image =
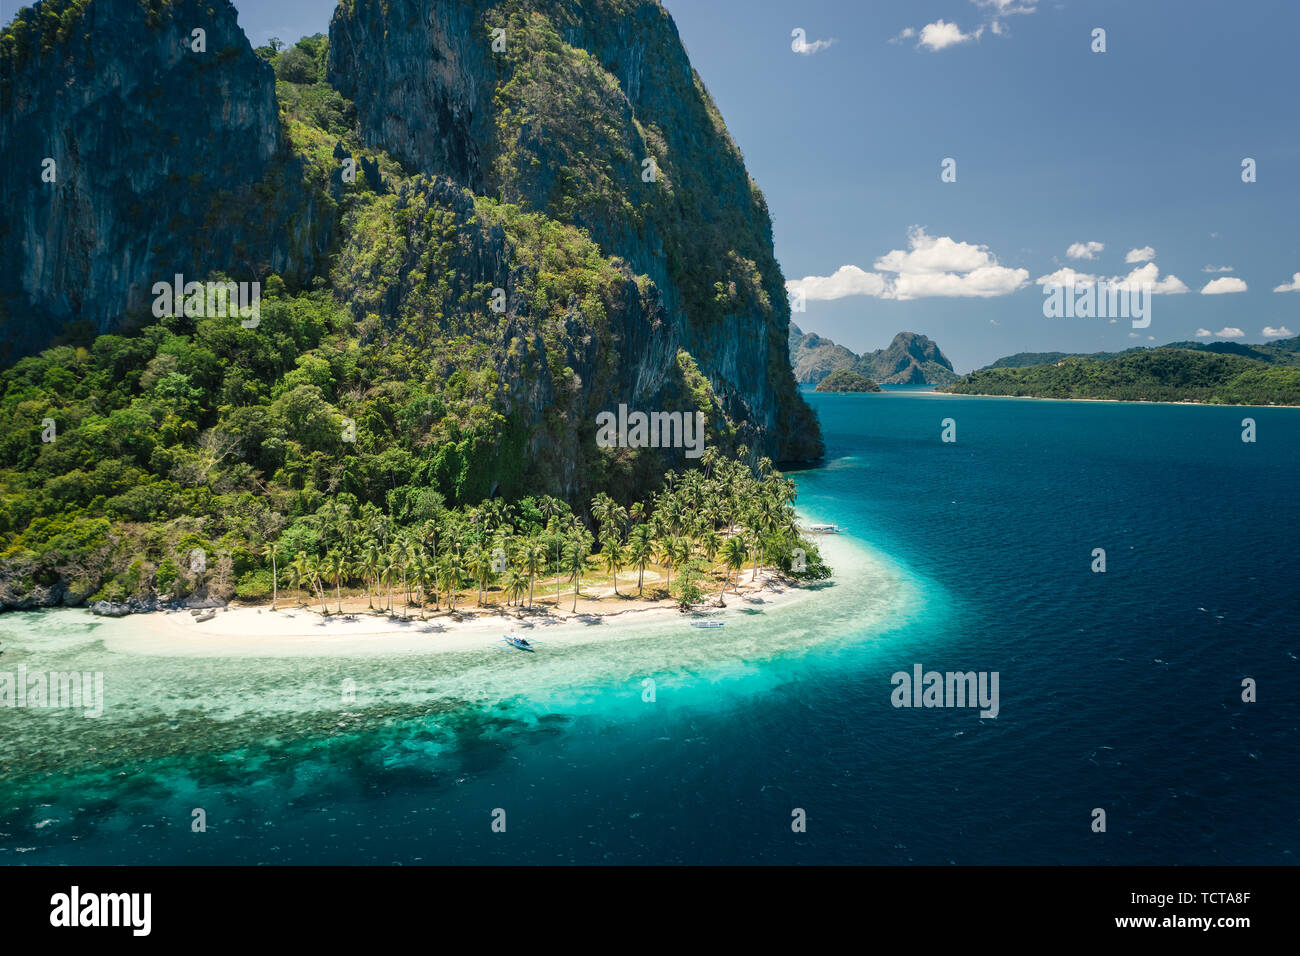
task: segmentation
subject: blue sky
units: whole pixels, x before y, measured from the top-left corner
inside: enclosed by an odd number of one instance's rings
[[[1295,105],[1300,83],[1300,4],[1294,0],[871,0],[664,0],[697,67],[769,202],[781,269],[808,297],[797,323],[859,351],[882,347],[901,329],[929,334],[961,372],[1017,351],[1117,349],[1191,339],[1256,342],[1300,331],[1300,291],[1272,291],[1300,281],[1300,137]],[[1153,298],[1151,327],[1135,331],[1127,320],[1045,318],[1040,280],[1064,268],[1103,278],[1153,279],[1163,292]],[[327,31],[334,0],[236,0],[241,23],[254,44]],[[1106,53],[1091,52],[1093,28],[1106,30]],[[940,182],[940,163],[956,160],[956,182]],[[1241,162],[1254,158],[1258,180],[1243,184]],[[803,53],[792,49],[795,28],[805,31]],[[1216,288],[1246,291],[1201,294],[1213,279]]]

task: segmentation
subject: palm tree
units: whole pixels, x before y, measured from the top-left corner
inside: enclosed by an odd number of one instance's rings
[[[574,532],[566,543],[565,552],[565,558],[566,568],[569,572],[574,583],[574,593],[573,612],[576,613],[576,607],[580,590],[581,576],[587,558],[590,553],[592,541],[589,533],[583,529]]]
[[[394,542],[389,553],[389,578],[388,582],[389,600],[389,612],[393,614],[394,600],[394,586],[400,570],[403,589],[405,589],[405,558],[404,549],[400,542]]]
[[[529,577],[516,567],[512,566],[508,569],[505,586],[508,597],[508,602],[521,600],[523,593],[528,589]]]
[[[669,546],[672,553],[672,561],[674,565],[679,568],[683,566],[690,560],[692,552],[691,542],[686,538],[679,536],[673,536],[670,540]]]
[[[388,607],[383,607],[385,590],[391,599],[391,592],[390,586],[393,576],[393,566],[391,558],[386,552],[379,552],[376,564],[376,589],[379,593],[381,604],[381,610],[391,611],[391,600],[388,603]]]
[[[738,593],[739,576],[738,572],[743,568],[748,551],[743,534],[739,533],[727,538],[723,546],[723,555],[728,570],[723,589],[724,594],[732,572],[737,571],[736,593]]]
[[[554,538],[555,544],[555,569],[557,593],[556,600],[556,607],[558,612],[560,606],[561,584],[561,549],[563,542],[563,536],[560,530],[557,522],[553,528],[550,528],[550,535]]]
[[[290,582],[295,590],[299,607],[306,605],[301,595],[302,585],[307,581],[306,558],[304,552],[298,552],[289,566]]]
[[[486,580],[493,567],[493,553],[474,543],[467,553],[467,564],[477,583],[477,603],[481,608],[484,603],[484,594],[486,587]]]
[[[710,566],[714,565],[718,553],[722,546],[722,540],[711,525],[705,527],[699,537],[699,542],[703,553]]]
[[[525,540],[521,553],[524,565],[528,573],[528,589],[529,595],[528,602],[529,608],[533,606],[534,581],[536,576],[545,565],[548,553],[545,541],[539,536],[534,536]]]
[[[563,509],[562,503],[550,495],[543,495],[537,502],[538,509],[542,516],[548,528],[552,519],[559,516]]]
[[[446,554],[438,563],[438,580],[440,590],[446,592],[450,611],[455,612],[455,604],[459,582],[459,557],[452,554]]]
[[[592,502],[592,514],[599,523],[600,538],[602,542],[612,539],[617,542],[622,540],[622,526],[627,518],[627,511],[607,494],[601,491]]]
[[[675,535],[665,533],[656,540],[656,548],[660,564],[664,566],[667,573],[667,586],[669,594],[671,593],[672,570],[676,563],[676,558],[678,551]]]
[[[754,562],[751,582],[756,584],[761,550],[759,542],[776,527],[780,504],[765,485],[760,491],[753,513],[752,522],[755,527],[755,533]],[[769,470],[771,463],[765,458],[760,460],[760,469],[763,461],[768,461]]]
[[[313,555],[307,559],[307,579],[311,585],[321,604],[323,615],[327,617],[329,613],[322,585],[322,564],[317,556]]]
[[[418,589],[419,595],[420,615],[421,621],[426,619],[425,609],[427,602],[427,587],[432,575],[431,566],[426,562],[426,558],[422,549],[416,549],[412,557],[412,577],[413,585]]]
[[[335,550],[329,553],[326,558],[326,569],[333,581],[336,591],[336,597],[338,608],[338,613],[342,615],[341,592],[341,584],[348,571],[348,563],[342,552]]]
[[[623,546],[616,540],[604,542],[601,553],[601,558],[605,568],[613,577],[614,594],[618,595],[617,578],[619,572],[625,563],[625,552]]]
[[[643,579],[645,569],[652,559],[655,545],[652,530],[648,524],[638,524],[633,528],[629,538],[628,560],[638,569],[638,597],[643,594]]]
[[[278,596],[278,574],[277,559],[279,550],[279,546],[277,542],[268,542],[265,546],[262,552],[262,556],[270,561],[272,565],[273,600],[270,610],[275,612]]]
[[[378,586],[379,550],[377,545],[373,540],[367,544],[361,558],[360,565],[361,572],[366,582],[368,599],[368,609],[374,611],[373,594],[371,583],[373,579],[376,590]]]
[[[419,554],[418,545],[408,537],[404,542],[403,551],[404,568],[414,569],[415,557]],[[406,606],[409,607],[413,601],[413,593],[416,586],[413,573],[408,577],[404,577],[404,588],[406,595]]]

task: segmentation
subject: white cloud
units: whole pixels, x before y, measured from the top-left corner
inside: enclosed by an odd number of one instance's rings
[[[986,246],[956,241],[948,237],[929,237],[921,227],[915,227],[908,232],[910,250],[893,250],[878,259],[874,266],[879,271],[896,273],[888,297],[900,300],[937,296],[944,297],[992,297],[1010,294],[1029,282],[1029,271],[1001,266]]]
[[[1083,242],[1084,243],[1077,242],[1070,245],[1067,250],[1067,257],[1075,259],[1084,259],[1091,260],[1095,258],[1097,254],[1104,250],[1104,243],[1093,241]]]
[[[1139,333],[1131,332],[1126,336],[1132,339],[1136,339],[1141,337]]]
[[[1207,295],[1238,293],[1247,291],[1247,284],[1241,278],[1225,276],[1210,281],[1201,289],[1200,294]]]
[[[1229,273],[1234,271],[1233,267],[1229,266],[1218,266],[1206,265],[1201,271],[1208,273]]]
[[[1130,264],[1148,262],[1155,258],[1155,251],[1153,247],[1149,246],[1132,249],[1126,254],[1125,259],[1126,264]]]
[[[934,23],[927,24],[921,28],[917,46],[926,48],[933,52],[939,51],[955,45],[976,40],[982,35],[984,29],[983,25],[969,33],[963,33],[958,25],[940,19]]]
[[[1290,337],[1294,334],[1284,326],[1277,328],[1265,326],[1262,332],[1264,338],[1281,338]]]
[[[813,55],[830,46],[835,42],[835,38],[831,38],[809,42],[804,37],[802,29],[796,29],[792,34],[794,38],[791,50],[802,55]]]
[[[1078,272],[1067,266],[1061,268],[1050,274],[1039,277],[1035,282],[1040,285],[1083,286],[1095,284],[1098,280],[1097,276]]]
[[[1210,338],[1213,334],[1208,329],[1202,328],[1198,328],[1195,333],[1195,338]]]
[[[1121,290],[1134,291],[1144,285],[1149,284],[1153,293],[1168,294],[1177,294],[1189,292],[1188,287],[1177,276],[1170,275],[1160,278],[1158,267],[1151,261],[1144,265],[1134,269],[1126,277],[1109,280],[1118,285]]]
[[[1213,334],[1219,338],[1243,338],[1245,333],[1241,329],[1232,327],[1226,327]]]
[[[807,300],[816,301],[835,300],[855,295],[882,297],[886,287],[885,279],[876,273],[869,273],[854,265],[844,265],[829,276],[807,276],[802,279],[789,281],[785,284],[790,291],[802,290]]]
[[[991,325],[995,326],[999,326],[1000,324],[994,319],[990,319],[989,321]]]
[[[967,272],[997,262],[986,247],[964,242],[958,242],[948,237],[929,237],[923,227],[913,227],[908,231],[909,251],[893,250],[877,259],[875,269],[906,274],[923,274],[949,272]]]
[[[1300,271],[1293,275],[1291,282],[1282,284],[1273,289],[1274,292],[1283,292],[1300,291]]]
[[[956,241],[949,237],[931,237],[919,226],[908,231],[908,250],[895,249],[879,257],[874,264],[875,272],[868,272],[854,265],[844,265],[829,277],[810,276],[786,282],[788,291],[802,291],[808,300],[828,300],[860,295],[903,301],[931,297],[993,297],[1011,294],[1029,282],[1029,271],[1001,266],[986,246]]]
[[[916,36],[916,30],[911,27],[906,27],[897,35],[889,40],[888,42],[892,44],[899,44],[906,40]]]
[[[1115,286],[1120,291],[1133,292],[1144,286],[1149,286],[1150,293],[1171,294],[1187,293],[1189,289],[1178,277],[1171,275],[1160,278],[1158,267],[1152,262],[1133,269],[1127,276],[1105,278],[1085,273],[1080,273],[1067,266],[1034,280],[1038,285],[1084,286],[1102,283]]]

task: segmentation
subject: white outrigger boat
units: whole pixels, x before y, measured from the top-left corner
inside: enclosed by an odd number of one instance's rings
[[[816,534],[836,534],[841,532],[840,526],[833,524],[812,524],[807,529],[809,533]]]
[[[502,637],[503,642],[511,648],[523,651],[531,652],[535,652],[536,648],[535,643],[514,635],[507,634]]]

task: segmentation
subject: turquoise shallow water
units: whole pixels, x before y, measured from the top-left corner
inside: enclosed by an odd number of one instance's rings
[[[896,392],[862,396],[814,396],[829,441],[826,466],[798,474],[801,509],[847,528],[831,545],[836,583],[782,607],[728,607],[726,628],[701,632],[676,621],[637,624],[585,646],[549,646],[538,656],[487,652],[345,658],[173,658],[133,654],[81,611],[0,617],[0,668],[103,671],[107,706],[97,721],[66,711],[0,710],[0,863],[381,863],[462,862],[1293,863],[1300,826],[1291,796],[1300,766],[1295,573],[1290,566],[1298,520],[1294,497],[1300,415],[1293,411],[1031,402]],[[999,671],[1001,715],[987,721],[969,709],[894,709],[890,675],[920,662],[926,669]],[[1242,415],[1258,419],[1260,442],[1239,442]],[[1259,680],[1259,703],[1240,701],[1242,676]],[[1107,574],[1089,572],[1091,548],[1107,548]],[[943,417],[957,419],[958,443],[938,441]],[[1108,833],[1089,831],[1094,806],[1108,810]],[[791,832],[792,809],[807,811],[807,833]],[[193,808],[206,810],[208,832],[191,832]],[[493,809],[506,811],[506,833],[492,832]],[[656,701],[642,700],[645,679],[656,681]],[[342,681],[355,682],[356,700],[342,700]]]

